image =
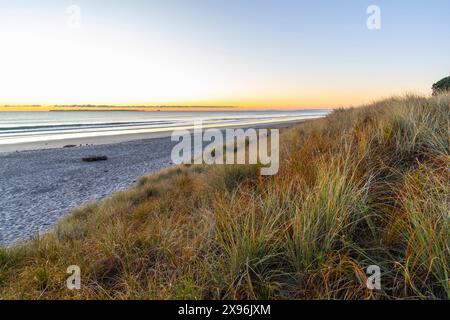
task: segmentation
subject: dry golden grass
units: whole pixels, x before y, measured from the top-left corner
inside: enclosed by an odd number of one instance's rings
[[[356,109],[337,110],[325,119],[310,121],[285,130],[281,137],[281,162],[279,174],[271,177],[261,177],[256,166],[179,166],[140,179],[134,188],[98,203],[89,204],[76,210],[57,225],[52,233],[22,245],[0,250],[0,297],[6,299],[258,299],[393,299],[397,298],[450,299],[449,270],[450,261],[449,238],[450,163],[449,141],[450,95],[441,95],[431,98],[409,96],[390,99]],[[72,292],[65,287],[66,267],[77,264],[82,270],[82,290]],[[366,267],[376,264],[382,268],[382,289],[372,291],[366,288]]]

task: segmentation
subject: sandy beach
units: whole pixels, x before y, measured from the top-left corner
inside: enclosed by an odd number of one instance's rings
[[[23,241],[51,229],[57,221],[73,209],[87,202],[101,199],[131,186],[142,176],[172,165],[170,156],[172,148],[176,143],[171,141],[169,132],[158,133],[64,140],[51,141],[44,143],[10,145],[0,153],[1,170],[0,183],[0,245],[9,245],[18,241]],[[87,163],[81,159],[93,155],[104,155],[108,157],[107,161]],[[287,126],[287,123],[262,124],[253,128]],[[65,145],[76,145],[76,147],[64,148]]]
[[[115,192],[129,187],[142,175],[171,165],[170,154],[172,141],[167,137],[100,145],[94,145],[72,148],[49,149],[17,152],[0,154],[0,160],[2,164],[2,173],[0,179],[0,191],[2,195],[0,199],[0,244],[6,245],[16,241],[24,240],[41,232],[49,230],[58,220],[72,209],[86,202],[103,198]],[[107,161],[87,163],[80,160],[84,157],[100,154],[108,157]]]

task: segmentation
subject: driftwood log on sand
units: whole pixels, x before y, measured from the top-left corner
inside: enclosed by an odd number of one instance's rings
[[[104,161],[108,160],[108,157],[106,156],[89,156],[91,157],[86,157],[82,158],[82,161],[87,162]]]

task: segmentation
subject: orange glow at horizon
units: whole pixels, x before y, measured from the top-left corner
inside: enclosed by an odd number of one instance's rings
[[[245,97],[233,99],[213,100],[162,101],[152,102],[132,101],[128,103],[124,102],[119,103],[94,101],[95,102],[41,103],[0,103],[0,111],[39,111],[62,110],[113,110],[122,108],[128,110],[150,110],[173,111],[196,111],[219,110],[260,110],[277,109],[284,110],[307,109],[330,109],[344,107],[356,107],[400,93],[394,92],[387,94],[383,94],[382,90],[369,92],[358,91],[358,93],[342,91],[319,95],[313,92],[303,98],[288,94],[278,97],[261,95],[259,98]],[[417,90],[414,93],[425,95],[428,93]]]

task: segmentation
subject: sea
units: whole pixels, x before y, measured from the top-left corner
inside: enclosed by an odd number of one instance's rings
[[[239,126],[289,122],[317,118],[325,116],[332,110],[322,109],[310,109],[312,110],[268,111],[127,111],[57,111],[35,112],[0,112],[0,145],[40,142],[78,138],[86,138],[132,134],[161,132],[184,129],[191,129],[195,123],[201,121],[204,128],[216,127]]]

